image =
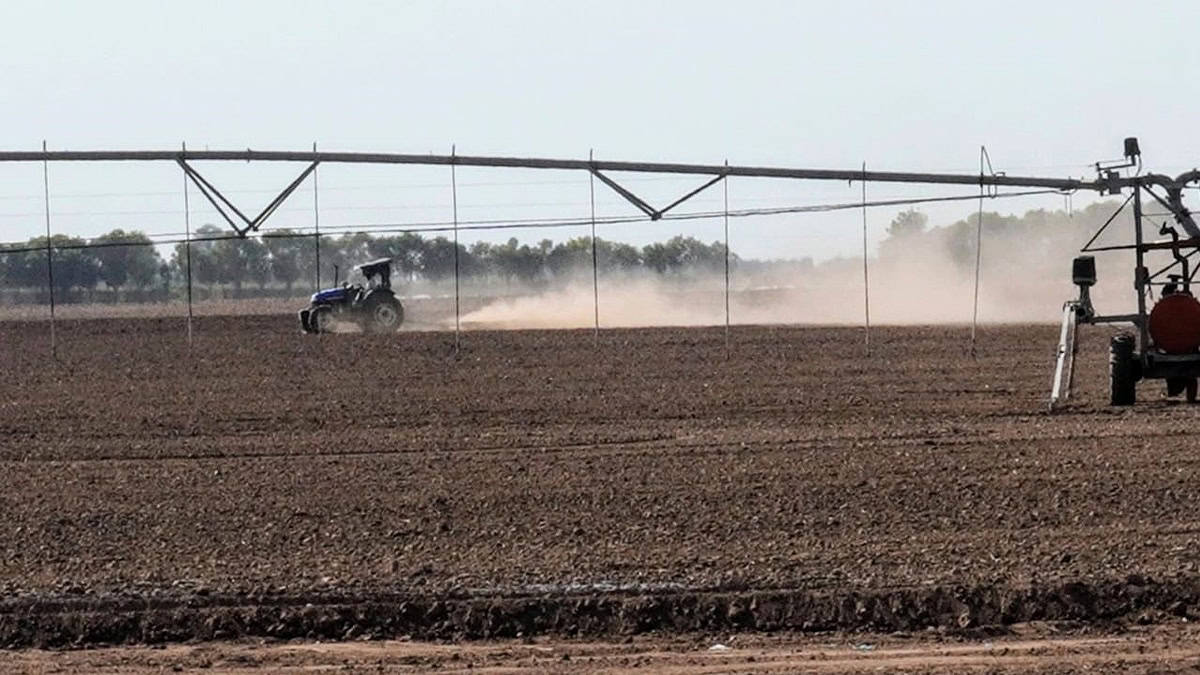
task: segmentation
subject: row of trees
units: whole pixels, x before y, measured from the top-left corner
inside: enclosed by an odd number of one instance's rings
[[[236,238],[218,227],[207,225],[196,230],[192,244],[176,243],[167,259],[143,232],[116,230],[90,240],[56,234],[50,241],[54,287],[60,295],[66,296],[73,290],[92,290],[102,284],[110,290],[164,288],[184,280],[190,264],[193,283],[209,287],[224,286],[240,290],[247,285],[283,287],[290,291],[298,282],[306,287],[316,276],[317,253],[313,237],[282,230],[256,238]],[[502,244],[477,242],[469,246],[458,244],[458,265],[461,276],[533,284],[590,272],[593,252],[591,238],[581,237],[557,243],[547,239],[530,246],[512,238]],[[383,237],[360,233],[320,239],[321,281],[330,283],[334,264],[345,273],[355,264],[381,257],[392,257],[398,280],[439,282],[454,276],[456,244],[444,236],[427,238],[411,233]],[[627,273],[644,270],[663,275],[683,275],[720,270],[725,261],[725,247],[719,241],[708,244],[691,237],[677,236],[669,240],[639,248],[629,244],[596,239],[596,267],[603,273]],[[0,286],[15,288],[44,288],[47,280],[46,237],[39,237],[19,246],[0,248]]]
[[[920,258],[935,255],[961,269],[969,269],[974,265],[977,233],[981,215],[984,234],[983,248],[992,251],[986,257],[992,261],[1019,260],[1026,266],[1043,263],[1056,269],[1114,213],[1120,204],[1107,201],[1093,203],[1078,211],[1035,209],[1020,215],[1005,215],[993,212],[977,213],[946,226],[929,228],[927,215],[913,209],[906,210],[893,219],[887,230],[888,236],[881,244],[880,257],[884,259]],[[1126,209],[1109,230],[1115,233],[1126,233],[1133,227],[1130,213]]]
[[[111,289],[134,287],[144,289],[169,279],[170,268],[151,244],[151,240],[142,233],[117,229],[91,240],[55,234],[50,240],[53,263],[53,284],[57,293],[64,296],[74,289],[92,289],[102,283]],[[0,285],[17,288],[45,287],[49,273],[46,251],[47,237],[37,237],[19,246],[0,247]]]

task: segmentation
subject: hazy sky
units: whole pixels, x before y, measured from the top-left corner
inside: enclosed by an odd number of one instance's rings
[[[998,170],[1026,174],[1090,176],[1089,163],[1118,156],[1123,136],[1138,135],[1150,169],[1173,172],[1200,164],[1200,93],[1191,80],[1200,69],[1200,2],[1026,2],[368,2],[29,2],[0,2],[1,148],[34,150],[45,138],[53,149],[222,148],[367,150],[483,154],[585,157],[592,147],[599,158],[846,168],[977,171],[979,146],[986,144]],[[52,214],[56,231],[88,235],[119,226],[164,233],[182,229],[181,177],[170,165],[52,165]],[[323,226],[448,219],[448,169],[324,167],[319,175]],[[460,219],[577,216],[588,214],[586,174],[465,169],[459,171]],[[752,257],[852,254],[860,245],[860,213],[737,220],[733,225],[733,250]],[[0,166],[0,240],[24,239],[42,229],[40,165]],[[859,186],[744,180],[730,183],[731,209],[857,200]],[[202,167],[253,210],[298,167],[234,165]],[[601,230],[601,235],[642,243],[683,232],[711,240],[721,235],[719,222],[626,226]],[[663,204],[697,180],[630,180],[653,201]],[[311,226],[312,194],[298,192],[273,225]],[[872,185],[868,198],[956,193],[945,188]],[[1062,208],[1062,198],[989,203],[986,209]],[[926,209],[936,225],[966,216],[973,203]],[[630,214],[631,209],[598,185],[600,215]],[[870,212],[871,239],[878,241],[895,208]],[[193,194],[193,226],[218,220]],[[582,231],[518,232],[522,240],[580,235]],[[721,208],[719,190],[690,208]]]

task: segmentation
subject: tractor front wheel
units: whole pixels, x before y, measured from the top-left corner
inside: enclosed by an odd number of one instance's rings
[[[334,321],[333,312],[332,308],[327,306],[314,307],[310,312],[309,317],[309,325],[313,333],[332,333]]]

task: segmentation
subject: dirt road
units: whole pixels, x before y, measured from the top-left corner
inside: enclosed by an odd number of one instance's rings
[[[639,637],[617,643],[539,638],[535,640],[441,644],[400,641],[322,643],[300,642],[285,643],[217,642],[155,648],[127,647],[58,652],[35,650],[0,653],[0,668],[9,673],[95,673],[108,675],[189,671],[228,675],[243,673],[306,673],[331,671],[508,673],[515,672],[655,672],[659,673],[792,672],[835,674],[890,672],[937,673],[1032,673],[1115,672],[1142,673],[1193,672],[1200,668],[1200,635],[1192,625],[1172,624],[1122,632],[1118,634],[1059,630],[1050,625],[1013,626],[1011,635],[970,640],[923,635],[709,636]]]

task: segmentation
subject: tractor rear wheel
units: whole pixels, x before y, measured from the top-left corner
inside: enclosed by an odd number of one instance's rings
[[[1136,400],[1136,383],[1138,379],[1138,363],[1134,356],[1135,344],[1134,336],[1127,334],[1120,334],[1112,338],[1110,344],[1110,366],[1111,404],[1115,406],[1133,406]]]
[[[367,308],[367,327],[370,332],[379,333],[388,333],[397,331],[403,322],[404,316],[403,308],[400,302],[393,297],[376,297]]]

